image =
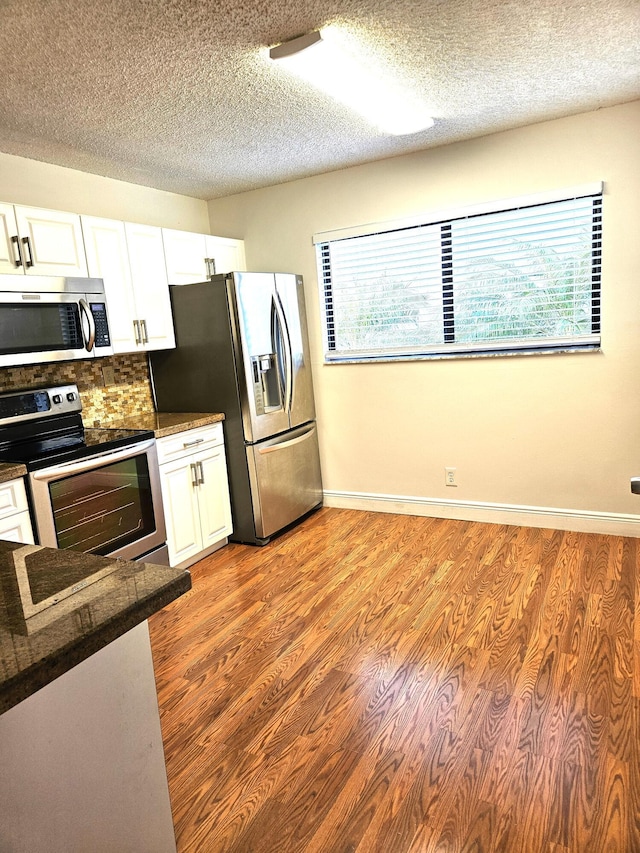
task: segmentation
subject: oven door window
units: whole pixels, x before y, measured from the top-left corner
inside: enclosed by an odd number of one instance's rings
[[[131,458],[57,480],[49,484],[49,489],[58,546],[63,549],[73,549],[100,555],[110,554],[148,534],[152,534],[156,529],[148,464],[146,454],[141,454]]]

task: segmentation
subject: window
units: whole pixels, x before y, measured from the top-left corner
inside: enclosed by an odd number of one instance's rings
[[[322,286],[327,360],[364,360],[376,358],[407,358],[442,354],[586,348],[597,348],[600,343],[600,313],[602,184],[596,184],[560,198],[537,197],[506,205],[505,209],[464,213],[424,223],[393,224],[315,235]]]

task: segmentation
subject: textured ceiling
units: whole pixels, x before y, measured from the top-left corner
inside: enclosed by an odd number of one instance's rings
[[[214,0],[0,0],[3,36],[0,61],[0,151],[202,198],[216,197],[548,119],[640,98],[640,0],[509,0]],[[341,25],[376,60],[427,102],[436,121],[434,128],[405,138],[384,135],[266,60],[264,48],[329,24]]]

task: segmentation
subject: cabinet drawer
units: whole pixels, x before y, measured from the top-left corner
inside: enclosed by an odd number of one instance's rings
[[[26,544],[34,544],[33,532],[29,513],[27,510],[13,515],[0,519],[0,539],[15,542]]]
[[[28,506],[25,488],[23,479],[17,479],[0,484],[0,520],[16,513],[28,510]]]
[[[188,430],[169,436],[157,439],[158,462],[162,464],[192,453],[218,445],[223,444],[223,431],[222,422]]]

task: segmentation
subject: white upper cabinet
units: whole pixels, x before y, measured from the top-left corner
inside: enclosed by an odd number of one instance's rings
[[[209,258],[212,274],[225,273],[236,271],[246,271],[246,264],[244,244],[243,240],[206,235],[206,239],[207,257]]]
[[[146,350],[163,349],[175,347],[175,341],[161,229],[153,226],[125,223],[125,227],[134,293],[140,327],[141,346]]]
[[[112,345],[115,353],[133,352],[142,347],[136,341],[134,322],[137,318],[124,223],[114,220],[85,216],[81,216],[89,274],[104,280]]]
[[[24,270],[18,248],[16,244],[18,240],[17,231],[17,227],[13,205],[5,204],[0,204],[0,273],[16,274],[23,274]]]
[[[85,216],[81,216],[87,255],[89,275],[104,278],[109,315],[109,321],[114,352],[120,353],[172,348],[175,342],[160,228],[127,223],[114,220]]]
[[[79,215],[67,212],[0,204],[0,272],[18,274],[86,277],[88,273]]]
[[[210,275],[210,271],[207,261],[205,235],[201,234],[167,229],[162,229],[166,265],[169,284],[181,285],[205,281]]]
[[[190,232],[162,229],[168,280],[170,284],[180,285],[205,281],[214,274],[246,269],[244,241]]]

